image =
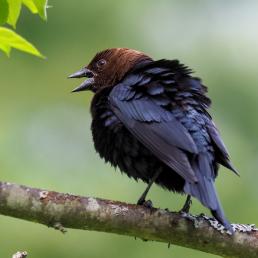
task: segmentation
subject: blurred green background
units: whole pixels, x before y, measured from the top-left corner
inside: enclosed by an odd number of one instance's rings
[[[17,26],[17,31],[36,46],[48,58],[44,60],[13,50],[10,59],[0,52],[0,120],[1,124],[0,137],[0,153],[1,181],[7,181],[64,192],[106,198],[128,202],[135,202],[146,186],[142,183],[136,183],[104,163],[95,152],[91,138],[89,105],[92,93],[70,94],[71,90],[80,82],[66,79],[66,77],[86,64],[97,51],[110,47],[128,47],[143,51],[157,59],[161,58],[178,59],[195,70],[195,76],[200,76],[209,88],[209,95],[213,101],[211,112],[229,150],[234,164],[241,174],[240,179],[225,169],[221,169],[217,184],[218,191],[226,213],[231,222],[246,223],[258,223],[258,189],[257,185],[258,147],[258,105],[257,101],[258,97],[258,1],[156,1],[152,0],[110,1],[85,1],[81,0],[65,1],[49,0],[48,23],[23,8],[22,14]],[[9,257],[18,250],[27,250],[30,257],[44,258],[121,257],[153,258],[157,256],[179,258],[211,258],[215,256],[184,248],[172,246],[169,250],[165,244],[153,242],[144,242],[133,238],[103,233],[74,230],[69,230],[65,235],[47,227],[11,218],[0,216],[0,257]],[[177,210],[182,206],[184,199],[180,196],[165,191],[155,186],[149,196],[155,206]],[[192,207],[192,213],[210,213],[195,200]]]

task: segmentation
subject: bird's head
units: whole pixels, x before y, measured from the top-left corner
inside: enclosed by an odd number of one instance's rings
[[[135,50],[124,48],[111,48],[97,53],[90,63],[77,72],[74,73],[67,78],[80,78],[84,77],[88,78],[79,86],[72,91],[75,92],[89,90],[96,92],[104,87],[111,87],[117,84],[124,76],[128,72],[137,64],[145,60],[151,60],[151,58],[145,54],[141,52]]]

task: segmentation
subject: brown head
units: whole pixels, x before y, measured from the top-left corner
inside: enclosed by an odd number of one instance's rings
[[[67,78],[78,78],[87,77],[87,79],[78,87],[73,90],[73,92],[83,91],[87,90],[91,90],[95,92],[104,87],[111,87],[117,84],[124,76],[128,72],[138,63],[144,60],[152,60],[150,57],[143,53],[135,50],[124,48],[111,48],[97,53],[90,63],[79,71],[72,74]]]

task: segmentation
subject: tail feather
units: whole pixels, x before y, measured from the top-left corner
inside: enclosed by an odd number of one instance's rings
[[[210,209],[213,216],[228,230],[232,232],[232,226],[226,218],[224,214],[223,209],[218,198],[214,184],[214,179],[213,168],[211,162],[209,162],[209,157],[205,155],[199,155],[192,163],[193,170],[195,171],[198,182],[196,183],[190,183],[186,182],[184,187],[184,191],[189,194],[196,198],[205,206]]]

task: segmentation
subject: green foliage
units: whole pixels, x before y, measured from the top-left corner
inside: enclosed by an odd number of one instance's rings
[[[8,15],[8,10],[9,8],[6,0],[0,0],[0,25],[4,24],[6,22]]]
[[[22,0],[23,4],[27,6],[26,7],[33,13],[36,14],[38,13],[40,17],[44,20],[48,19],[47,18],[46,7],[47,9],[47,0]]]
[[[7,21],[8,25],[9,24],[15,28],[16,28],[16,24],[20,14],[22,2],[21,0],[7,0],[7,2],[9,6],[9,11]]]
[[[39,51],[30,43],[26,40],[13,31],[9,29],[2,27],[0,27],[0,48],[9,55],[10,51],[10,50],[12,47],[23,51],[37,56],[39,57],[43,57]]]
[[[47,19],[46,9],[47,7],[47,0],[0,0],[0,25],[7,23],[15,29],[23,4],[34,14],[38,14],[43,20]],[[4,52],[9,56],[12,47],[28,53],[35,55],[39,57],[43,57],[43,55],[30,43],[22,37],[13,31],[9,29],[4,27],[0,27],[0,49]]]

